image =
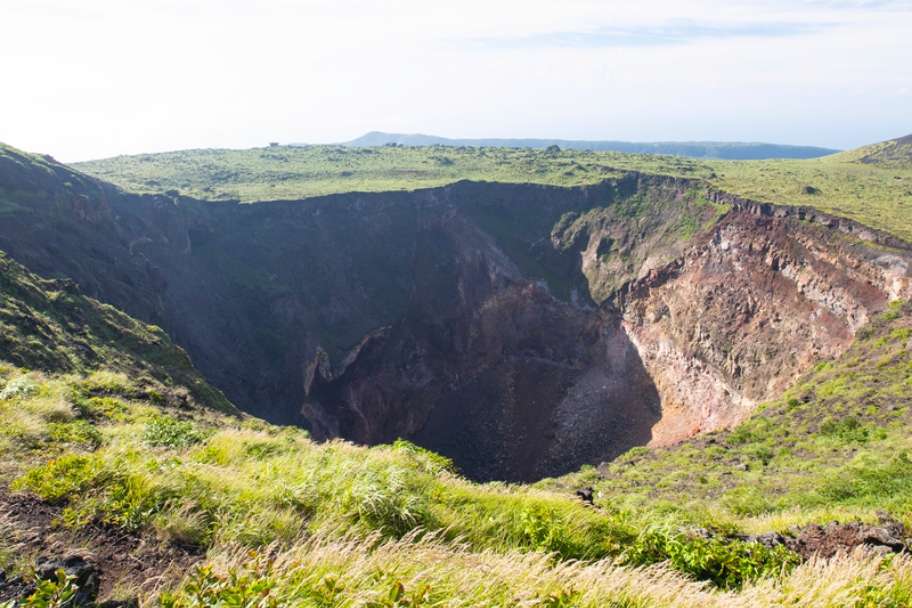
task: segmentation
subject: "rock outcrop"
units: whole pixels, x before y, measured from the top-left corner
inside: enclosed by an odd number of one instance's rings
[[[624,324],[661,396],[664,417],[653,431],[652,444],[667,444],[701,432],[732,426],[750,414],[757,403],[777,395],[819,360],[836,357],[847,349],[856,331],[892,299],[912,297],[909,251],[852,238],[858,231],[846,232],[787,213],[756,214],[753,208],[735,208],[703,240],[670,264],[626,285],[615,298],[624,315]]]

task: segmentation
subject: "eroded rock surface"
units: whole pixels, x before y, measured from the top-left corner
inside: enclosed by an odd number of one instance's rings
[[[667,444],[701,432],[731,426],[749,415],[756,404],[781,392],[817,361],[838,356],[848,348],[856,331],[875,313],[883,310],[891,299],[911,296],[908,251],[891,250],[849,237],[842,232],[790,216],[759,215],[736,208],[707,236],[680,258],[627,285],[617,298],[624,314],[624,324],[660,394],[664,417],[654,430],[652,444]]]

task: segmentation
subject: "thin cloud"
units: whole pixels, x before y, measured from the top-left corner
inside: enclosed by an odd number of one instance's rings
[[[842,9],[851,10],[897,10],[901,11],[912,10],[912,0],[804,0],[802,4],[812,7],[817,7],[840,10]]]
[[[476,41],[482,46],[501,48],[586,48],[664,46],[679,45],[705,40],[748,38],[775,38],[799,36],[817,32],[836,25],[832,23],[793,23],[781,22],[708,25],[689,22],[680,22],[657,26],[602,27],[595,30],[575,32],[567,31],[541,33],[529,36],[515,37],[481,38]]]

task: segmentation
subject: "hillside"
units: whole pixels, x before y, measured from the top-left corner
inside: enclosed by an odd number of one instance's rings
[[[356,191],[373,192],[408,190],[445,185],[462,180],[573,186],[594,183],[623,173],[604,162],[615,156],[604,153],[582,157],[580,152],[546,153],[542,150],[449,148],[444,146],[423,148],[402,147],[354,148],[341,146],[282,146],[244,150],[193,150],[134,156],[125,156],[74,164],[75,168],[136,192],[157,192],[176,190],[185,195],[208,200],[238,200],[246,202],[301,198]],[[658,157],[640,159],[644,165],[671,166],[688,161]]]
[[[367,449],[341,443],[315,444],[302,432],[190,410],[177,410],[149,402],[135,382],[122,375],[97,372],[86,377],[47,376],[7,368],[3,370],[4,468],[14,478],[14,494],[0,495],[4,530],[0,565],[7,574],[0,595],[23,590],[33,594],[25,606],[40,606],[76,594],[88,601],[94,596],[166,606],[265,605],[359,605],[370,601],[382,606],[492,605],[642,606],[819,606],[847,600],[873,606],[901,605],[912,563],[904,555],[888,560],[874,554],[831,562],[805,561],[790,550],[736,537],[737,526],[708,539],[655,510],[621,512],[591,508],[573,497],[515,486],[470,484],[449,471],[449,462],[406,443]],[[69,556],[49,582],[31,588],[31,563],[44,573],[54,555]],[[713,581],[709,587],[692,579]]]
[[[660,142],[646,143],[615,141],[591,141],[556,139],[500,139],[496,138],[456,139],[420,134],[387,133],[374,131],[348,142],[343,145],[362,147],[373,147],[393,144],[408,146],[461,146],[503,148],[547,148],[551,146],[558,146],[563,149],[618,152],[630,154],[649,154],[672,155],[699,158],[710,158],[734,160],[754,160],[772,158],[812,158],[834,154],[838,150],[808,146],[796,146],[762,143],[726,142]]]
[[[912,134],[907,136],[867,146],[841,154],[839,157],[847,161],[866,164],[908,169],[912,166]]]
[[[173,344],[161,328],[136,321],[114,308],[82,295],[73,280],[45,279],[32,274],[0,251],[0,352],[5,362],[27,369],[50,373],[86,373],[102,368],[125,373],[149,386],[157,386],[163,398],[196,401],[208,407],[228,412],[236,411],[222,394],[208,386],[193,367],[185,352]]]
[[[0,147],[0,345],[0,530],[0,607],[92,605],[99,599],[165,606],[847,606],[898,607],[910,602],[908,438],[912,369],[912,250],[904,227],[886,220],[906,215],[892,168],[835,157],[816,160],[708,164],[672,157],[524,150],[452,149],[451,164],[431,159],[444,148],[381,148],[370,154],[342,148],[191,152],[122,158],[103,167],[128,185],[138,171],[161,186],[187,178],[182,189],[136,193],[42,157]],[[339,193],[246,203],[190,197],[230,161],[237,171],[218,184],[246,184],[252,197],[284,183],[267,154],[286,155],[300,166],[281,188],[336,188]],[[355,166],[374,171],[363,183],[403,187],[394,191],[347,192],[340,172]],[[411,179],[397,169],[427,162],[444,169]],[[542,168],[558,183],[511,183]],[[316,186],[304,174],[316,158],[328,171]],[[461,180],[463,170],[498,176],[492,181]],[[782,193],[795,197],[789,204],[771,204]]]
[[[200,199],[252,202],[281,199],[293,200],[342,192],[408,190],[445,185],[462,179],[566,186],[591,185],[632,171],[703,180],[722,190],[754,200],[778,204],[807,206],[844,216],[912,241],[912,166],[855,162],[851,152],[809,160],[728,161],[651,155],[565,150],[555,153],[539,149],[424,147],[386,147],[364,148],[337,146],[279,147],[244,150],[197,150],[112,158],[73,165],[80,170],[135,192],[159,192],[171,190]]]
[[[822,357],[842,353],[861,323],[910,290],[907,245],[868,228],[821,214],[747,204],[700,181],[629,173],[585,187],[466,182],[405,192],[340,194],[287,202],[211,203],[177,195],[133,195],[99,182],[82,187],[83,173],[57,180],[25,159],[12,167],[8,200],[28,200],[28,192],[56,192],[50,205],[36,193],[27,212],[10,211],[0,229],[0,246],[32,268],[72,278],[96,296],[139,318],[160,325],[190,353],[199,369],[241,409],[277,423],[302,425],[319,438],[340,437],[372,445],[403,437],[448,456],[472,479],[528,480],[569,472],[583,464],[609,459],[638,444],[667,442],[738,422]],[[750,259],[753,273],[740,269]]]
[[[904,555],[887,560],[875,554],[830,562],[806,561],[785,545],[770,547],[737,534],[758,529],[750,520],[712,519],[702,510],[670,509],[652,498],[625,502],[611,501],[605,489],[618,489],[610,471],[632,467],[643,476],[659,472],[646,463],[665,461],[676,452],[632,453],[607,472],[594,508],[556,491],[498,484],[476,485],[459,478],[448,461],[405,442],[369,449],[338,442],[315,444],[301,431],[161,401],[143,380],[108,371],[62,376],[6,366],[0,372],[0,403],[6,423],[2,431],[2,479],[11,480],[13,493],[0,491],[0,521],[5,531],[0,544],[0,602],[11,593],[31,594],[23,606],[63,606],[60,597],[140,599],[164,606],[251,605],[361,604],[425,606],[529,603],[533,605],[766,606],[817,606],[848,601],[874,606],[902,605],[912,564]],[[881,463],[870,458],[889,445],[886,437],[903,432],[907,412],[909,308],[894,306],[864,337],[860,347],[798,387],[794,395],[811,390],[833,408],[833,420],[810,430],[821,447],[837,446],[848,457],[855,445],[866,451],[857,465],[861,479],[882,480]],[[854,361],[872,361],[888,372],[861,412],[853,401],[837,401],[857,394],[851,385],[845,393],[823,392],[834,380],[820,373],[840,373]],[[762,436],[763,419],[709,441],[743,446],[743,453],[761,459],[755,445],[778,438]],[[888,495],[887,509],[903,512],[902,480],[890,469],[891,483],[852,495],[878,505]],[[811,488],[827,477],[825,469],[796,469],[789,482]],[[726,489],[733,495],[750,495],[757,479],[739,472]],[[790,510],[791,521],[825,521],[832,513],[818,509],[801,516]],[[711,536],[692,529],[693,521],[713,525]],[[33,587],[34,572],[49,572],[50,581]],[[864,387],[871,381],[863,369],[856,376]],[[787,405],[792,412],[810,408],[799,396],[800,406]],[[852,411],[865,419],[850,425]],[[709,588],[688,577],[714,582]]]

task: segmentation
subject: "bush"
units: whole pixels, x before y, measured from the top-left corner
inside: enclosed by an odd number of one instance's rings
[[[830,419],[821,424],[820,433],[825,436],[834,438],[847,443],[852,442],[863,443],[868,441],[869,437],[869,431],[855,416],[836,420]]]
[[[154,518],[153,525],[161,538],[165,541],[175,545],[187,548],[201,548],[207,546],[211,540],[212,534],[212,523],[210,514],[191,505],[185,505],[164,510]]]
[[[100,370],[92,373],[80,381],[78,385],[79,389],[87,394],[100,395],[111,395],[132,396],[137,392],[135,387],[126,375],[122,373],[104,370]]]
[[[102,437],[100,432],[92,425],[84,420],[78,420],[68,423],[50,423],[48,426],[48,432],[51,439],[57,442],[72,444],[92,450],[97,449],[102,443]]]
[[[185,608],[201,606],[242,606],[252,608],[272,608],[277,606],[275,599],[270,596],[270,591],[276,586],[276,582],[263,571],[254,576],[232,573],[226,577],[216,576],[210,567],[202,567],[195,570],[183,586],[179,597],[165,592],[160,599],[160,603],[163,608]]]
[[[30,490],[44,500],[53,503],[58,503],[75,494],[83,492],[95,484],[98,480],[102,472],[102,465],[99,459],[92,455],[84,455],[68,454],[32,469],[14,483],[14,489]]]
[[[876,458],[865,458],[831,475],[820,487],[819,493],[823,500],[832,502],[859,501],[882,508],[884,500],[911,502],[912,498],[912,461],[904,450],[887,462],[883,462]]]
[[[454,462],[451,459],[421,447],[404,439],[399,439],[394,442],[393,447],[396,450],[405,452],[412,456],[414,461],[421,466],[424,471],[433,474],[437,474],[445,471],[455,473],[456,469]]]
[[[35,583],[35,590],[25,601],[21,608],[70,608],[78,601],[76,597],[79,590],[75,583],[75,577],[67,574],[63,569],[56,571],[56,578],[51,580],[40,580]]]
[[[86,397],[79,395],[72,395],[74,406],[79,416],[86,418],[102,420],[104,419],[121,420],[125,419],[129,409],[128,405],[123,401],[114,397]]]
[[[28,375],[21,375],[8,382],[0,393],[0,400],[20,399],[32,396],[38,393],[39,387]]]
[[[772,510],[773,506],[762,491],[754,487],[748,485],[744,485],[731,490],[724,495],[721,502],[728,510],[737,515],[742,516],[754,516],[763,514]]]
[[[168,416],[156,416],[147,426],[143,437],[145,442],[151,446],[178,449],[186,448],[201,442],[204,438],[203,434],[197,430],[191,422],[178,420]]]
[[[723,588],[736,590],[746,583],[762,577],[775,576],[796,566],[801,558],[781,545],[770,549],[759,543],[696,535],[664,527],[650,527],[643,531],[626,551],[624,557],[626,564],[640,566],[668,561],[671,566],[700,580],[708,580]]]
[[[729,443],[736,446],[754,442],[758,440],[759,437],[750,423],[754,421],[749,421],[740,425],[731,432],[728,438]]]
[[[385,470],[364,470],[353,480],[348,492],[348,509],[356,515],[358,519],[366,523],[372,528],[389,535],[400,536],[417,527],[424,527],[429,523],[431,518],[427,509],[426,496],[411,487],[408,471],[391,465]]]

